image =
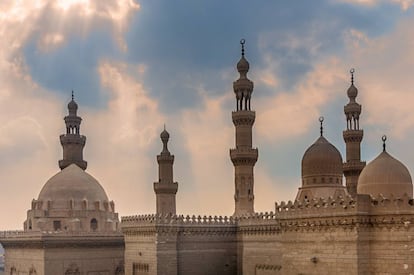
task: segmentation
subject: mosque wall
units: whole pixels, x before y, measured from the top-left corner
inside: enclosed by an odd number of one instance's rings
[[[178,255],[178,266],[179,274],[192,274],[196,275],[211,274],[236,274],[237,270],[237,241],[236,228],[232,226],[213,226],[200,228],[200,226],[185,225],[181,229],[178,240],[179,240],[177,247]]]
[[[194,275],[203,274],[237,274],[237,236],[234,221],[226,217],[196,217],[144,215],[146,216],[122,217],[122,227],[125,237],[125,274],[190,274]],[[142,273],[132,271],[134,266],[142,266]]]

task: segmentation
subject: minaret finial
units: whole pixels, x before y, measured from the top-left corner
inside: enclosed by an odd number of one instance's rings
[[[243,58],[244,56],[245,48],[244,50],[245,39],[241,39],[240,41],[241,47],[241,52]]]
[[[385,135],[382,136],[383,146],[383,152],[387,151],[386,150],[386,144],[387,136]]]
[[[74,91],[72,89],[71,97],[73,101],[74,99]]]
[[[351,77],[351,85],[354,85],[354,77],[355,69],[353,68],[350,69]]]
[[[320,128],[320,135],[323,136],[323,124],[324,118],[322,115],[320,118],[319,116]]]

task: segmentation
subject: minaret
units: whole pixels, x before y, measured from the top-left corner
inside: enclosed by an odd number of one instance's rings
[[[160,135],[163,145],[163,149],[161,153],[157,157],[157,161],[159,165],[159,181],[154,183],[154,190],[156,194],[156,213],[165,215],[168,214],[176,214],[176,195],[178,188],[178,183],[173,181],[173,171],[174,155],[171,155],[168,149],[167,144],[169,139],[169,135],[164,126],[164,131]]]
[[[78,106],[74,99],[73,90],[72,93],[72,99],[68,105],[69,115],[64,118],[66,126],[66,134],[61,135],[60,138],[61,144],[63,148],[63,159],[59,161],[59,166],[62,170],[71,164],[75,164],[84,170],[87,168],[87,162],[83,160],[83,150],[86,141],[86,137],[80,134],[80,125],[82,120],[81,117],[77,116],[77,112]]]
[[[255,112],[251,110],[251,95],[253,91],[253,82],[246,77],[249,70],[249,64],[244,55],[244,48],[245,40],[243,39],[240,41],[242,49],[241,59],[237,64],[237,69],[240,74],[240,78],[233,83],[233,89],[236,96],[236,111],[232,111],[232,119],[235,126],[235,137],[236,149],[230,149],[230,156],[235,169],[235,192],[234,196],[235,202],[235,210],[234,215],[238,216],[243,214],[254,213],[254,176],[253,169],[258,157],[258,152],[257,148],[252,148],[252,129],[255,119]]]
[[[360,144],[363,137],[363,131],[359,125],[359,119],[361,112],[361,105],[356,102],[355,100],[358,94],[358,89],[354,85],[354,75],[355,69],[350,69],[351,77],[351,85],[348,89],[347,92],[350,102],[344,107],[344,111],[347,122],[347,129],[343,133],[343,137],[346,144],[346,161],[343,165],[343,170],[346,180],[346,185],[348,192],[351,196],[356,196],[358,179],[360,174],[366,163],[361,161]]]

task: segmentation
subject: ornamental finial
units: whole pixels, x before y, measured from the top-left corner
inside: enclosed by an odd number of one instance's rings
[[[323,124],[324,118],[322,115],[320,118],[319,116],[320,128],[320,135],[323,136]]]

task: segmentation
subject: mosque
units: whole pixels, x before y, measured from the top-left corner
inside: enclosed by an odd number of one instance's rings
[[[162,151],[157,157],[160,178],[153,184],[156,200],[156,213],[118,218],[114,202],[110,201],[103,187],[86,171],[87,163],[82,156],[87,137],[80,134],[81,119],[77,114],[78,106],[73,98],[68,105],[69,114],[65,117],[66,131],[60,138],[63,149],[63,158],[59,162],[60,171],[46,182],[37,199],[33,199],[22,231],[0,232],[0,242],[5,248],[5,274],[87,275],[118,274],[137,275],[155,274],[164,275],[241,274],[256,275],[287,274],[414,274],[414,213],[412,180],[407,167],[387,152],[385,135],[383,139],[383,149],[375,159],[366,165],[360,154],[363,131],[360,127],[361,106],[356,100],[358,92],[354,82],[354,70],[351,71],[351,84],[347,91],[349,101],[344,107],[346,127],[342,134],[346,145],[346,154],[344,161],[339,151],[324,137],[322,116],[319,138],[305,151],[302,160],[302,181],[294,200],[278,203],[266,213],[254,212],[254,167],[258,157],[258,149],[253,146],[253,125],[256,117],[251,104],[254,85],[247,75],[250,65],[246,59],[242,40],[242,52],[237,67],[240,76],[233,84],[237,107],[231,114],[235,129],[235,147],[228,152],[234,167],[234,213],[230,217],[182,215],[176,213],[176,196],[178,185],[173,178],[174,157],[168,149],[169,133],[165,130],[161,133]]]

